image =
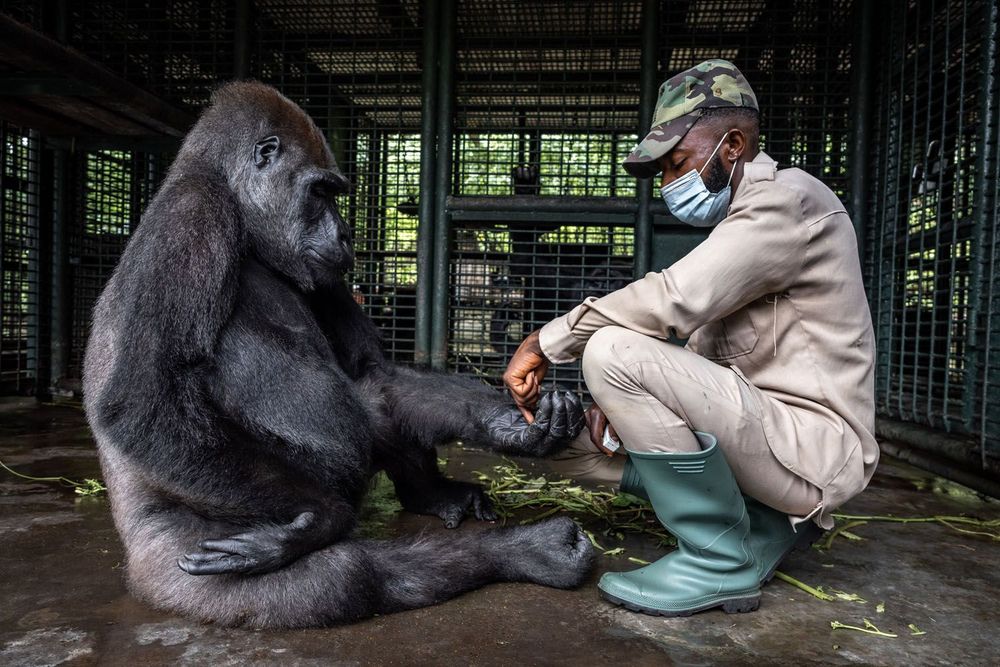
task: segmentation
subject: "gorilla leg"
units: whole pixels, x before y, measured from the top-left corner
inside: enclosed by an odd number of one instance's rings
[[[238,575],[192,576],[177,568],[177,555],[193,548],[210,527],[193,515],[174,513],[148,515],[144,522],[125,531],[130,586],[135,594],[159,608],[227,626],[259,628],[287,628],[337,624],[385,613],[431,605],[494,581],[525,581],[563,588],[577,586],[588,573],[593,556],[589,540],[569,518],[559,518],[538,524],[468,533],[418,536],[391,541],[349,540],[315,551],[278,570],[255,576]]]
[[[479,520],[494,521],[497,517],[480,484],[448,479],[439,471],[435,447],[422,447],[413,443],[393,441],[376,447],[375,458],[376,465],[385,471],[394,484],[397,497],[407,511],[441,517],[448,529],[457,527],[469,511]]]
[[[133,593],[155,607],[223,625],[259,628],[307,627],[348,622],[380,613],[387,613],[434,604],[494,581],[523,581],[564,588],[580,585],[592,565],[593,551],[588,539],[572,521],[564,517],[537,524],[457,534],[434,534],[387,541],[346,539],[306,554],[278,569],[260,574],[222,574],[196,576],[180,569],[185,555],[197,552],[202,541],[246,529],[225,521],[207,519],[148,486],[141,472],[122,458],[102,451],[102,464],[109,490],[115,522],[125,546],[129,587]]]
[[[384,469],[395,484],[398,498],[408,511],[439,516],[449,528],[457,527],[468,512],[483,520],[494,520],[496,516],[480,485],[447,479],[438,471],[436,445],[456,440],[506,453],[533,456],[549,455],[564,447],[582,428],[582,408],[577,397],[569,392],[552,392],[543,396],[533,424],[529,425],[503,393],[470,379],[385,365],[367,376],[359,382],[359,394],[381,396],[374,411],[379,415],[374,456],[375,469]]]

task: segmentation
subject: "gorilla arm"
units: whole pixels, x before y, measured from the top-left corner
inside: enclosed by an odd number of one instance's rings
[[[360,395],[378,397],[377,431],[382,435],[374,440],[374,469],[384,469],[395,486],[400,501],[408,511],[441,517],[449,529],[458,526],[468,511],[481,520],[493,520],[496,516],[480,485],[447,478],[439,471],[435,446],[459,439],[468,443],[517,454],[544,456],[564,446],[582,427],[582,411],[578,398],[569,394],[552,394],[542,400],[539,423],[529,425],[503,394],[469,378],[420,371],[391,364],[382,353],[378,329],[357,304],[343,281],[338,281],[309,295],[310,306],[341,368],[355,381]]]
[[[368,441],[373,437],[368,412],[349,379],[334,365],[323,363],[322,359],[281,345],[264,322],[251,323],[239,313],[221,338],[216,360],[216,370],[207,383],[216,407],[246,435],[247,446],[264,450],[256,454],[272,461],[282,470],[278,483],[293,483],[303,489],[316,488],[315,503],[307,500],[311,494],[303,492],[303,502],[291,512],[295,517],[287,523],[267,523],[229,537],[202,541],[199,545],[203,552],[186,555],[178,564],[189,574],[260,573],[276,570],[303,555],[329,545],[349,532],[355,521],[354,506],[362,494],[369,467]]]
[[[545,394],[539,402],[534,421],[529,424],[519,410],[501,393],[473,379],[432,373],[425,373],[396,366],[388,372],[384,384],[384,392],[391,407],[390,412],[397,428],[403,435],[429,446],[456,439],[507,454],[544,457],[558,452],[581,431],[584,423],[582,404],[573,392],[556,390]]]
[[[548,394],[539,402],[536,423],[529,423],[504,395],[478,381],[446,374],[424,372],[391,364],[381,352],[379,331],[354,300],[343,281],[318,292],[311,300],[311,306],[342,368],[355,380],[377,390],[383,396],[385,413],[397,435],[408,441],[415,441],[427,448],[457,439],[508,454],[547,457],[561,449],[583,428],[583,410],[579,398],[570,392],[558,391]]]

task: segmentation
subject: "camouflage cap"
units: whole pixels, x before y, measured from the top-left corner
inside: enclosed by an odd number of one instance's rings
[[[644,139],[638,143],[623,163],[624,170],[638,178],[650,178],[660,171],[658,160],[672,150],[696,122],[705,108],[726,107],[744,107],[759,110],[756,97],[748,82],[735,65],[725,60],[715,59],[706,61],[672,77],[661,85],[658,96],[650,131]]]

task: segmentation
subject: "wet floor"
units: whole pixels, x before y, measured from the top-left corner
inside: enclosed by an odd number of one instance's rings
[[[255,632],[205,626],[150,610],[129,596],[122,582],[121,552],[104,497],[83,498],[55,482],[27,482],[0,470],[0,664],[31,665],[287,664],[292,665],[500,665],[523,664],[579,665],[856,664],[996,664],[1000,651],[1000,567],[1000,543],[930,523],[865,523],[848,531],[856,540],[838,536],[829,550],[793,555],[780,569],[797,579],[858,600],[823,601],[777,580],[765,587],[759,612],[732,616],[715,610],[685,619],[656,619],[613,608],[600,600],[595,586],[601,571],[637,568],[627,557],[651,560],[661,552],[641,539],[626,539],[624,555],[602,557],[591,579],[577,591],[558,591],[525,584],[493,585],[435,607],[376,618],[351,626],[303,631]],[[0,410],[0,461],[30,476],[100,477],[97,461],[81,412],[74,407],[20,407]],[[910,516],[963,515],[1000,520],[1000,505],[897,462],[885,460],[869,490],[842,509],[845,514]],[[437,520],[382,510],[374,514],[375,529],[395,533],[442,530]],[[465,479],[493,464],[492,458],[455,447],[444,453],[450,475]],[[894,638],[831,627],[831,621],[864,628],[865,619]]]

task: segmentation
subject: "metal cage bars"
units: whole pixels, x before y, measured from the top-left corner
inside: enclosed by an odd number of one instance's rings
[[[362,248],[354,281],[367,310],[387,328],[389,348],[396,357],[453,369],[469,349],[469,319],[481,321],[477,340],[490,373],[500,324],[511,338],[562,302],[547,296],[550,265],[567,276],[564,292],[580,279],[617,277],[621,233],[633,233],[632,263],[639,274],[650,264],[650,218],[664,219],[658,201],[607,173],[647,120],[660,72],[672,72],[703,57],[729,56],[749,72],[761,95],[767,150],[826,179],[849,203],[862,240],[879,342],[879,414],[916,421],[977,440],[982,465],[996,450],[997,418],[991,408],[999,380],[996,221],[995,3],[985,0],[897,0],[888,7],[844,0],[832,3],[722,0],[538,3],[514,12],[512,3],[401,0],[393,5],[366,0],[315,3],[293,0],[218,2],[87,2],[73,3],[68,40],[128,78],[187,105],[200,106],[217,80],[247,73],[277,84],[321,122],[342,164],[359,187],[344,203]],[[486,216],[470,198],[481,195],[517,198],[518,194],[601,196],[630,202],[627,212],[594,200],[531,220],[497,200]],[[79,254],[81,236],[74,231],[70,269],[115,261],[115,248],[88,238],[105,256],[97,261]],[[3,0],[0,8],[44,29],[44,6]],[[557,159],[567,148],[588,157],[596,166],[575,179]],[[515,182],[511,167],[538,165],[542,180]],[[75,319],[86,318],[94,291],[81,290]],[[523,245],[524,233],[533,239],[528,256],[494,258]],[[485,278],[489,284],[482,302],[468,302],[469,296]],[[875,15],[847,26],[850,12]],[[872,44],[873,25],[888,26]],[[608,24],[622,25],[622,34],[608,35]],[[609,241],[594,241],[597,228]],[[870,161],[858,157],[870,145]]]
[[[38,346],[40,290],[39,250],[40,142],[36,132],[0,121],[0,389],[6,393],[27,393],[33,391],[39,365]]]
[[[516,342],[526,333],[568,309],[585,296],[602,294],[623,284],[649,264],[650,225],[648,184],[638,189],[646,200],[636,216],[636,183],[619,172],[619,163],[635,142],[641,96],[651,118],[656,86],[656,31],[659,2],[599,3],[537,3],[529,13],[549,18],[520,31],[514,18],[523,5],[505,2],[491,8],[499,17],[497,30],[480,28],[478,2],[456,8],[454,1],[442,0],[438,66],[434,239],[430,322],[432,367],[477,375],[495,383]],[[584,384],[578,366],[553,369],[553,377],[582,390]],[[607,215],[619,202],[634,202],[627,214]],[[460,34],[453,48],[447,43]]]
[[[997,4],[988,0],[914,0],[897,2],[887,9],[895,19],[882,48],[878,87],[880,91],[871,162],[873,182],[866,247],[866,268],[877,341],[876,397],[882,432],[901,433],[901,428],[886,419],[923,425],[958,436],[952,440],[905,428],[907,439],[988,471],[1000,469],[1000,437],[991,405],[998,397],[993,358],[996,224]]]

